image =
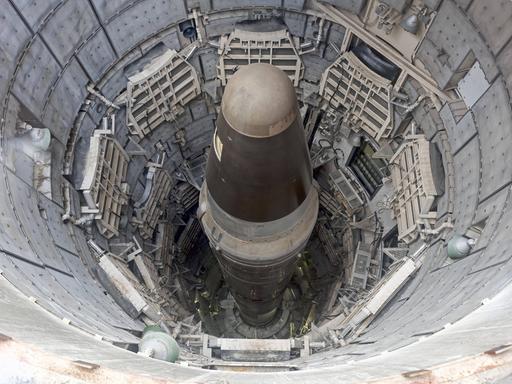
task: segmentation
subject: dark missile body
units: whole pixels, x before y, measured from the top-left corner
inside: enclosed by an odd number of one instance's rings
[[[209,238],[226,280],[244,321],[255,326],[262,326],[272,321],[282,300],[282,295],[293,273],[298,256],[305,246],[315,224],[318,211],[318,194],[313,185],[312,170],[294,87],[285,73],[269,64],[253,64],[241,68],[229,81],[224,92],[211,152],[208,161],[205,181],[201,192],[199,214],[203,229]]]

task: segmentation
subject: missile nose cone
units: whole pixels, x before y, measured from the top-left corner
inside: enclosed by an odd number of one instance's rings
[[[286,129],[295,120],[297,113],[297,105],[295,89],[285,72],[269,64],[258,63],[241,67],[228,82],[223,96],[221,108],[225,119],[231,127],[240,133],[251,137],[262,138],[276,135]]]
[[[217,120],[217,129],[214,137],[212,154],[208,161],[206,176],[209,192],[221,209],[236,218],[252,222],[267,222],[282,218],[297,208],[305,199],[311,186],[312,172],[308,151],[294,87],[285,72],[269,64],[251,64],[238,70],[228,83],[222,100],[221,110]]]

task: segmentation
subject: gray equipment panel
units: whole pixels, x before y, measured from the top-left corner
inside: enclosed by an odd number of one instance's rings
[[[438,83],[441,88],[445,88],[454,74],[460,67],[468,55],[472,51],[479,62],[488,80],[493,78],[497,72],[492,55],[490,53],[485,43],[466,16],[452,1],[444,1],[438,13],[430,27],[425,39],[420,46],[418,50],[417,56],[429,69],[433,77]],[[454,24],[458,28],[453,28]]]
[[[39,30],[40,25],[50,12],[59,6],[64,1],[60,0],[47,0],[43,1],[31,0],[15,0],[13,2],[15,6],[29,25],[32,30],[35,31]],[[2,4],[2,10],[6,6],[8,6],[9,1],[4,3],[6,4]]]
[[[183,1],[163,0],[149,0],[137,3],[112,20],[105,28],[120,55],[150,36],[154,32],[178,21],[186,18],[186,12]]]
[[[440,110],[440,115],[443,121],[445,129],[447,130],[449,140],[452,153],[455,153],[461,149],[476,133],[476,127],[473,119],[473,115],[470,111],[466,113],[460,121],[456,122],[448,105],[446,105]]]
[[[73,59],[65,69],[54,88],[49,95],[50,98],[44,114],[43,121],[48,128],[53,132],[51,133],[65,144],[66,139],[72,126],[74,120],[86,95],[86,87],[88,79],[77,61]]]
[[[102,23],[110,21],[110,18],[115,17],[119,13],[121,15],[128,6],[133,5],[134,1],[132,0],[91,0],[92,3]]]
[[[79,51],[78,57],[82,65],[93,81],[97,81],[112,62],[113,63],[116,59],[116,55],[106,35],[102,29],[99,29],[85,44]]]
[[[498,1],[473,1],[468,11],[473,23],[477,26],[479,31],[484,37],[494,54],[497,54],[510,39],[512,36],[512,2],[504,0]]]
[[[9,2],[5,2],[2,6],[1,14],[2,18],[2,21],[0,25],[0,41],[9,43],[3,43],[0,52],[0,97],[2,97],[7,88],[7,84],[10,77],[14,71],[17,57],[19,52],[21,52],[23,45],[27,42],[31,35],[30,31],[26,28],[21,19],[18,15],[15,9],[11,6]]]
[[[512,131],[509,124],[512,120],[512,113],[507,92],[502,78],[499,77],[476,104],[473,109],[476,121],[480,144],[482,168],[482,177],[480,195],[479,194],[480,201],[486,198],[500,188],[512,181],[512,175],[509,168],[512,163],[512,151],[510,151],[510,144],[512,141]]]
[[[94,13],[88,1],[67,1],[56,11],[44,26],[40,32],[41,35],[59,61],[62,66],[71,58],[77,48],[99,25]]]
[[[229,0],[212,0],[212,9],[217,10],[235,8],[244,8],[256,6],[253,0],[235,0],[237,1]],[[281,7],[281,0],[262,0],[257,2],[257,7]]]
[[[475,137],[470,141],[454,156],[455,182],[454,205],[453,215],[455,219],[455,224],[454,231],[457,233],[464,233],[467,228],[472,224],[473,216],[477,205],[478,199],[477,193],[480,183],[480,153],[478,143],[478,138]]]
[[[13,92],[22,103],[36,116],[40,116],[47,96],[51,88],[57,79],[60,71],[60,66],[45,46],[40,37],[36,37],[30,46],[28,53],[24,56],[22,64],[17,76],[17,81],[14,83]]]

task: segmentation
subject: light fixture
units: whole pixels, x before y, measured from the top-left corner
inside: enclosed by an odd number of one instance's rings
[[[49,149],[51,142],[51,134],[49,128],[32,128],[29,133],[32,143],[36,150],[42,151],[46,151]]]
[[[180,31],[181,31],[186,38],[193,41],[196,39],[197,35],[197,31],[194,22],[190,20],[187,20],[179,24]]]
[[[400,25],[404,30],[412,34],[416,35],[418,31],[420,22],[417,14],[413,14],[411,15],[406,17],[401,20]]]
[[[456,234],[448,241],[447,248],[447,253],[448,257],[454,260],[461,259],[469,255],[471,250],[475,244],[475,240],[461,235]]]

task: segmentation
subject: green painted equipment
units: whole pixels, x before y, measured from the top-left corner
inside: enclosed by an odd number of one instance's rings
[[[178,345],[174,338],[165,332],[157,325],[151,325],[144,328],[143,336],[139,344],[139,354],[154,358],[160,360],[171,362],[174,362],[178,359],[180,350]]]

